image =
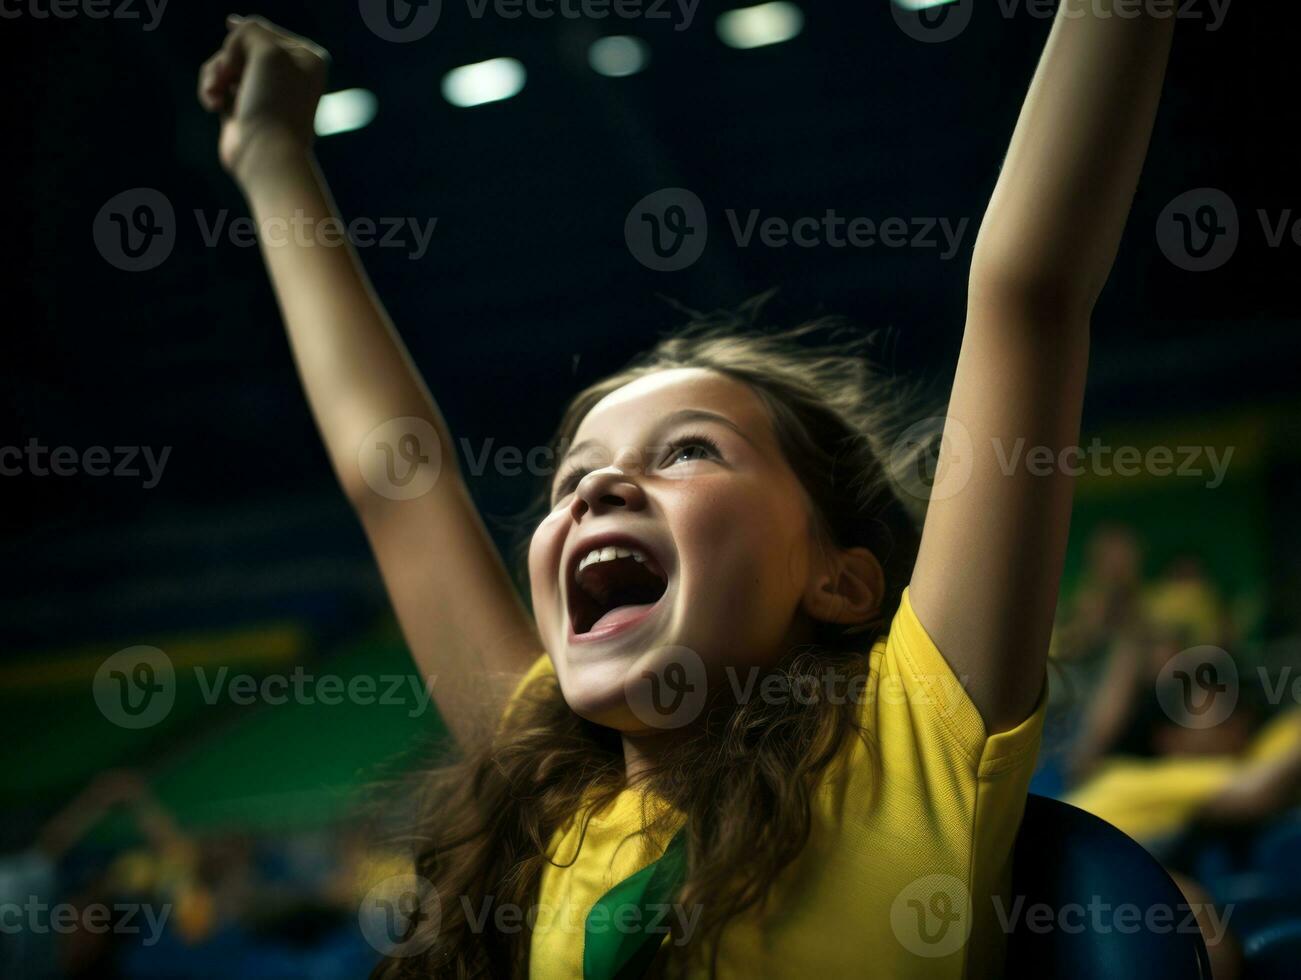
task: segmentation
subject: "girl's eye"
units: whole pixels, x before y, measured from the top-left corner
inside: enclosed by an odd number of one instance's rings
[[[664,464],[670,466],[679,463],[711,458],[720,459],[722,455],[717,444],[712,438],[702,435],[680,437],[671,442],[666,448]],[[567,472],[556,484],[553,492],[552,503],[553,508],[562,499],[575,491],[578,485],[586,474],[586,470],[579,468]]]
[[[701,459],[718,458],[720,454],[717,444],[711,438],[704,436],[685,436],[676,440],[669,445],[666,457],[666,462],[671,465],[681,462],[689,462]]]
[[[584,470],[572,470],[559,481],[556,485],[553,494],[553,505],[574,491],[584,475]]]

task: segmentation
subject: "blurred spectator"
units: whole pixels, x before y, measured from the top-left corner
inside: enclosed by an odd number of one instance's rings
[[[182,832],[174,819],[143,786],[132,801],[137,826],[144,839],[143,843],[120,854],[109,867],[103,885],[114,895],[169,909],[168,925],[187,942],[198,943],[212,933],[216,919],[213,893],[203,882],[201,874],[201,845]]]
[[[1073,613],[1061,628],[1055,655],[1068,661],[1089,658],[1094,663],[1083,686],[1090,692],[1065,764],[1068,781],[1076,784],[1089,776],[1106,755],[1149,758],[1175,751],[1175,742],[1196,737],[1189,726],[1177,726],[1158,702],[1156,683],[1164,666],[1181,651],[1200,645],[1226,646],[1234,635],[1226,605],[1195,556],[1181,555],[1171,562],[1162,578],[1145,588],[1140,578],[1137,544],[1126,530],[1111,527],[1100,530],[1090,543],[1091,560],[1079,600],[1072,605]],[[1241,714],[1210,736],[1215,751],[1237,751],[1242,746],[1249,720]]]
[[[1054,642],[1056,657],[1087,677],[1088,698],[1066,760],[1066,776],[1074,786],[1064,799],[1101,817],[1139,841],[1164,862],[1191,903],[1204,907],[1211,900],[1207,889],[1193,877],[1192,854],[1220,828],[1257,826],[1301,802],[1301,708],[1267,721],[1251,690],[1234,690],[1235,709],[1212,723],[1194,713],[1193,706],[1164,688],[1180,677],[1174,658],[1197,647],[1217,648],[1223,657],[1240,642],[1226,604],[1195,555],[1176,555],[1155,583],[1142,583],[1138,547],[1124,528],[1105,527],[1090,542],[1088,570]],[[1243,957],[1235,935],[1221,930],[1219,943],[1207,943],[1216,980],[1239,976]],[[1213,670],[1217,652],[1209,650],[1204,665]]]
[[[1115,755],[1100,763],[1092,776],[1066,795],[1066,800],[1109,821],[1162,857],[1178,836],[1193,827],[1207,828],[1228,825],[1259,824],[1301,803],[1301,709],[1294,709],[1273,719],[1254,734],[1250,731],[1249,711],[1237,711],[1221,725],[1200,729],[1171,725],[1162,727],[1156,741],[1159,752],[1147,758]]]
[[[1205,644],[1236,649],[1241,640],[1229,614],[1228,604],[1206,574],[1202,561],[1195,555],[1184,553],[1171,560],[1161,578],[1145,592],[1143,604],[1144,614],[1156,628],[1178,634],[1178,640],[1184,648]]]
[[[1124,525],[1104,524],[1095,529],[1088,543],[1086,565],[1080,582],[1068,606],[1068,613],[1055,631],[1053,638],[1053,655],[1057,660],[1071,663],[1095,661],[1106,657],[1111,643],[1129,634],[1141,619],[1142,551],[1134,532]]]
[[[43,825],[29,848],[0,857],[0,905],[7,917],[16,916],[19,922],[6,921],[0,936],[0,973],[1,977],[44,978],[62,976],[69,972],[68,948],[81,949],[80,960],[93,958],[77,940],[80,931],[75,929],[68,943],[59,944],[60,935],[45,921],[22,921],[22,916],[38,914],[34,910],[49,910],[65,898],[60,887],[60,863],[64,856],[93,829],[112,807],[139,799],[145,782],[133,772],[112,770],[102,773]]]

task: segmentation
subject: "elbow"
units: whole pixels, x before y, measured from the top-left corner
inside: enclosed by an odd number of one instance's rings
[[[397,416],[377,426],[371,418],[347,428],[341,425],[335,427],[347,433],[330,445],[331,462],[340,487],[353,510],[363,518],[376,512],[388,513],[395,504],[425,496],[447,482],[459,480],[459,466],[449,437],[445,430],[426,417],[412,413]]]
[[[1032,322],[1088,324],[1090,320],[1101,286],[1071,272],[1032,264],[995,261],[977,250],[973,258],[968,287],[968,306],[984,310],[998,310],[1008,317]]]

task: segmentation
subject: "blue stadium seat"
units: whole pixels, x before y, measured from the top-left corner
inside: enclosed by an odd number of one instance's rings
[[[1194,923],[1190,929],[1185,898],[1165,870],[1141,845],[1101,819],[1061,801],[1030,794],[1015,846],[1010,910],[1019,912],[1010,921],[1005,976],[1010,980],[1051,977],[1055,980],[1112,980],[1117,977],[1135,977],[1144,980],[1209,980],[1211,974],[1204,939]]]

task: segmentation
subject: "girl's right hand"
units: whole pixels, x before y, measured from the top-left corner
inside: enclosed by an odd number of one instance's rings
[[[220,50],[205,62],[198,77],[198,98],[203,107],[222,116],[218,154],[223,167],[242,184],[290,154],[306,152],[313,140],[315,109],[325,86],[329,55],[323,48],[309,40],[286,31],[263,18],[232,15],[226,20],[229,32]]]

